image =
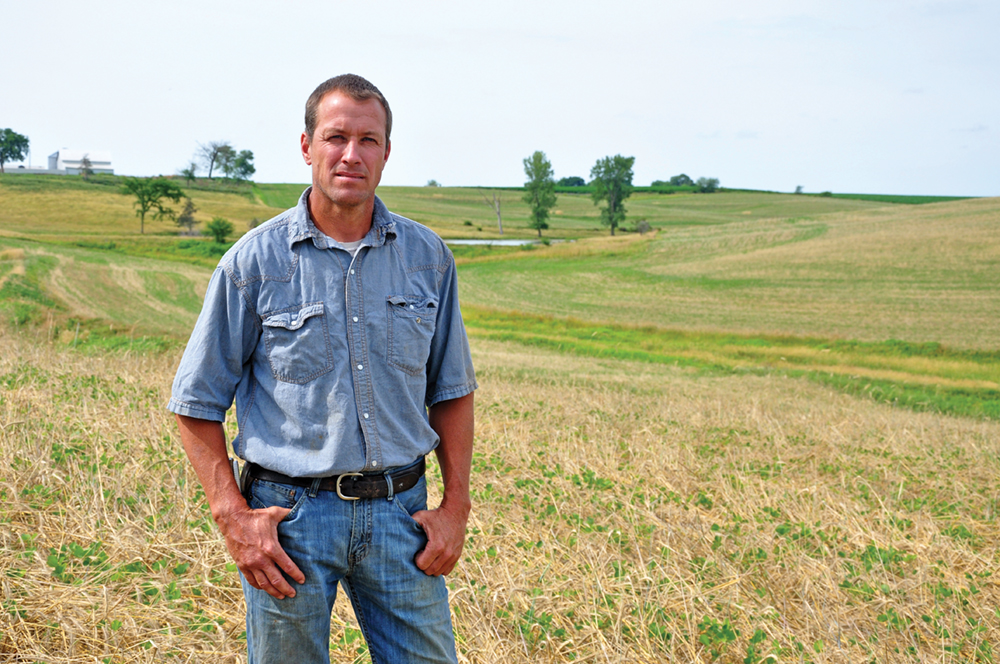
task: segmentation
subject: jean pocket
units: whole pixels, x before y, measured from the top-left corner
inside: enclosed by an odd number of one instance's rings
[[[416,527],[422,530],[422,526],[412,519],[412,515],[417,512],[427,509],[427,496],[426,477],[421,477],[415,485],[406,491],[394,495],[393,500],[395,504],[409,519]]]
[[[266,509],[270,507],[278,507],[293,510],[282,520],[286,521],[290,519],[296,514],[298,505],[306,495],[306,489],[302,487],[295,487],[258,479],[254,479],[251,484],[248,504],[253,509]]]
[[[293,383],[305,383],[333,369],[333,357],[323,302],[318,302],[289,308],[269,313],[262,320],[263,332],[266,354],[274,377],[279,381]]]
[[[387,298],[388,363],[392,366],[412,375],[419,375],[424,372],[429,355],[431,343],[435,331],[438,302],[435,298],[412,295],[392,295]]]

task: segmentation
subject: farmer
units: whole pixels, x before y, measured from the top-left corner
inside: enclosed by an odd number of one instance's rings
[[[374,193],[390,153],[391,110],[382,93],[363,77],[347,74],[325,81],[308,98],[301,144],[303,158],[312,169],[312,183],[294,207],[244,236],[222,259],[207,288],[204,305],[178,369],[168,409],[177,414],[183,446],[201,482],[213,516],[240,571],[246,603],[249,662],[328,662],[331,612],[339,583],[348,596],[375,663],[457,661],[445,579],[461,555],[470,506],[469,483],[473,434],[473,393],[477,386],[458,304],[454,258],[439,237],[427,228],[390,212]],[[438,509],[427,510],[423,457],[435,449],[444,480],[444,497]],[[232,448],[247,463],[239,482],[229,463],[222,422],[235,397],[238,432]]]

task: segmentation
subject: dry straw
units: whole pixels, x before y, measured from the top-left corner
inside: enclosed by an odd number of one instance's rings
[[[996,581],[998,424],[906,411],[851,398],[797,380],[765,376],[708,377],[664,367],[570,357],[491,342],[476,342],[479,377],[473,511],[464,559],[449,579],[462,662],[734,662],[991,661],[1000,632]],[[0,333],[0,491],[4,500],[0,536],[0,660],[29,662],[230,662],[244,658],[242,601],[238,582],[178,443],[172,416],[163,409],[177,356],[87,355],[7,330]],[[341,598],[336,608],[331,656],[337,662],[367,661],[350,609]]]

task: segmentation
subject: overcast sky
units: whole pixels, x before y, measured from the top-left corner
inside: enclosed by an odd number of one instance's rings
[[[1000,4],[994,0],[739,1],[735,0],[459,3],[181,0],[176,2],[0,0],[0,19],[5,27],[0,54],[0,124],[30,137],[33,165],[46,166],[48,155],[60,148],[111,152],[116,173],[134,175],[173,174],[189,162],[199,143],[224,139],[255,154],[258,182],[308,182],[311,176],[298,151],[304,101],[316,84],[337,73],[352,72],[368,77],[386,95],[394,112],[393,147],[382,184],[421,185],[432,178],[446,185],[520,185],[524,179],[522,159],[538,149],[547,153],[557,176],[588,176],[596,159],[616,153],[635,157],[635,185],[681,173],[719,178],[723,186],[758,189],[944,195],[1000,195]]]

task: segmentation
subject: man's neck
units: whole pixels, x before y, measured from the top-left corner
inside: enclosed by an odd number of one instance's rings
[[[310,215],[315,225],[321,232],[339,242],[353,242],[363,239],[370,229],[373,222],[374,198],[361,205],[355,206],[343,206],[335,204],[325,197],[316,195],[315,190],[310,193],[307,203]]]

